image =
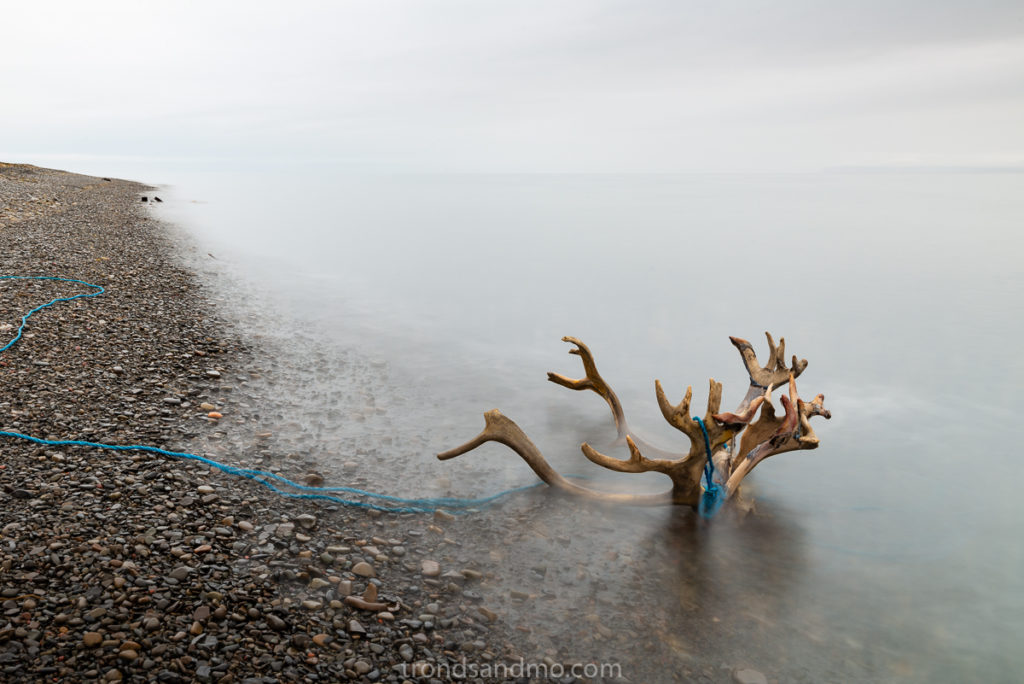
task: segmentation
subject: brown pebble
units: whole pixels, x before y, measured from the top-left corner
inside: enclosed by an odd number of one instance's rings
[[[376,575],[375,571],[372,565],[362,561],[353,565],[352,571],[354,574],[365,577],[375,577]]]
[[[97,632],[85,632],[83,636],[83,642],[85,646],[89,647],[93,647],[97,646],[101,643],[103,639],[101,634]]]
[[[372,583],[369,583],[366,588],[363,594],[363,600],[370,602],[374,602],[377,600],[378,590],[376,585]]]
[[[330,642],[331,638],[328,634],[321,633],[316,635],[312,638],[313,642],[318,646],[322,647],[326,645]]]
[[[189,631],[193,635],[199,635],[203,633],[204,629],[202,624],[198,621],[194,621],[191,626]]]

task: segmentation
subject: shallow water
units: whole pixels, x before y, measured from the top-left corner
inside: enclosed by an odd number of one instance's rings
[[[1022,331],[1024,194],[1017,174],[956,174],[365,176],[281,169],[271,173],[207,173],[173,170],[165,188],[159,214],[186,226],[198,242],[197,260],[254,333],[276,351],[265,421],[292,448],[317,453],[340,479],[393,493],[481,495],[533,481],[521,460],[495,444],[444,464],[431,456],[477,435],[484,410],[498,406],[530,435],[559,471],[591,476],[601,485],[653,491],[663,486],[657,475],[613,475],[590,465],[577,450],[581,441],[605,446],[615,435],[603,401],[546,383],[544,371],[583,375],[560,336],[577,335],[595,351],[600,370],[622,398],[632,426],[666,445],[683,445],[682,437],[663,424],[654,399],[653,378],[660,378],[675,401],[693,384],[695,407],[703,406],[709,375],[724,383],[729,408],[743,396],[747,378],[727,335],[747,337],[764,356],[763,330],[787,337],[787,350],[811,361],[799,384],[803,397],[823,392],[834,419],[816,422],[821,449],[782,455],[763,464],[749,480],[757,516],[723,514],[709,523],[678,510],[621,510],[581,507],[534,490],[479,516],[469,527],[514,587],[535,595],[529,601],[508,601],[501,613],[510,624],[530,629],[524,648],[620,662],[644,681],[668,681],[683,674],[719,681],[735,667],[752,666],[781,681],[1015,681],[1024,662],[1015,636],[1024,630],[1024,554],[1021,540],[1023,460],[1001,444],[1024,373],[1015,343]]]

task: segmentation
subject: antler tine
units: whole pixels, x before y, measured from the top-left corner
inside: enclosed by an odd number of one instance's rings
[[[547,372],[548,380],[564,387],[575,390],[591,390],[600,395],[608,404],[612,412],[619,439],[629,432],[621,403],[617,396],[600,374],[597,369],[593,354],[582,341],[574,337],[567,336],[562,338],[563,341],[573,344],[574,348],[568,352],[580,357],[585,371],[585,377],[577,380],[554,372]]]
[[[712,416],[715,421],[722,424],[726,428],[734,431],[738,431],[751,422],[756,414],[757,410],[765,400],[765,396],[762,395],[757,397],[746,406],[745,410],[740,413],[726,412],[716,414]],[[766,392],[770,395],[770,389]]]
[[[806,448],[817,448],[819,441],[814,431],[809,422],[809,419],[814,416],[821,415],[827,420],[831,420],[831,412],[823,407],[824,398],[824,394],[819,394],[811,402],[805,402],[798,399],[798,410],[800,429],[800,436],[796,439]]]
[[[680,403],[676,405],[672,405],[668,399],[660,380],[655,379],[655,383],[656,395],[659,406],[666,421],[681,431],[689,435],[690,425],[691,421],[690,414],[690,405],[692,397],[692,386],[688,386],[684,397]]]
[[[690,437],[692,447],[704,451],[703,431],[697,421],[691,417],[692,386],[688,386],[683,400],[678,405],[671,405],[659,380],[655,380],[655,385],[657,400],[662,413],[668,423]],[[728,438],[724,434],[724,430],[719,426],[714,417],[720,411],[722,395],[722,384],[717,382],[712,377],[709,381],[709,391],[707,407],[703,420],[712,448],[724,443]]]
[[[777,368],[779,359],[779,351],[770,332],[766,331],[765,333],[769,347],[769,357],[765,366],[767,369],[774,370]],[[780,338],[780,340],[784,347],[784,338]]]
[[[760,366],[751,343],[744,339],[730,336],[730,340],[740,353],[749,376],[751,385],[757,388],[765,388],[771,385],[779,386],[786,381],[791,372],[797,378],[806,368],[808,363],[806,359],[798,360],[794,354],[792,358],[792,366],[788,369],[785,364],[785,339],[781,338],[777,346],[770,332],[765,332],[769,348],[768,360],[765,366]]]
[[[630,457],[627,461],[608,456],[597,451],[587,443],[581,444],[581,450],[588,460],[598,465],[618,472],[631,473],[651,472],[652,471],[666,473],[672,470],[677,462],[663,459],[649,459],[643,456],[631,436],[627,436],[626,440],[630,453]]]

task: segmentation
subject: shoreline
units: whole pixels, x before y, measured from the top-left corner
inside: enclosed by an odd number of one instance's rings
[[[0,440],[0,572],[4,617],[0,622],[0,671],[7,681],[58,679],[62,681],[404,681],[465,659],[481,664],[519,661],[499,621],[472,586],[486,580],[483,567],[472,563],[452,567],[444,561],[445,527],[459,527],[449,516],[379,514],[287,498],[197,463],[135,452],[101,452],[88,448],[43,446]],[[149,186],[21,165],[0,164],[0,238],[8,245],[0,259],[0,275],[59,275],[105,286],[102,297],[59,304],[32,317],[21,342],[0,357],[0,429],[43,437],[120,444],[143,444],[185,452],[215,431],[226,452],[268,452],[246,396],[247,378],[261,375],[257,353],[205,298],[197,276],[184,267],[165,225],[144,212],[139,197]],[[72,295],[66,282],[10,281],[0,286],[0,325],[4,342],[14,334],[21,314],[53,298]],[[284,475],[298,479],[317,464],[302,458],[282,464]],[[210,407],[224,415],[219,421],[206,417]]]

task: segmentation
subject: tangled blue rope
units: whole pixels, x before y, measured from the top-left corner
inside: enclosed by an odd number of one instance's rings
[[[303,485],[275,473],[253,469],[238,468],[195,454],[171,451],[144,445],[115,445],[77,440],[49,440],[9,431],[0,431],[0,436],[19,439],[46,446],[81,446],[113,451],[141,451],[176,458],[196,461],[226,473],[253,481],[284,497],[296,499],[323,500],[347,506],[394,513],[432,513],[441,509],[454,509],[451,513],[462,514],[487,505],[505,496],[537,487],[544,483],[537,483],[506,490],[493,495],[474,499],[447,497],[425,498],[404,498],[370,492],[350,487],[316,487]],[[31,310],[23,316],[15,337],[0,349],[0,353],[5,352],[20,340],[29,318],[35,313],[58,303],[99,296],[105,292],[104,287],[79,280],[49,276],[8,276],[0,276],[0,280],[42,280],[74,283],[93,288],[94,292],[84,293],[69,297],[56,298]],[[345,493],[386,502],[393,505],[385,505],[342,498],[333,493]],[[298,491],[289,491],[278,487],[275,483],[281,484]]]
[[[697,509],[702,517],[710,518],[718,511],[725,500],[725,489],[714,481],[714,466],[710,441],[706,427],[701,417],[694,416],[693,418],[699,425],[702,432],[706,451],[706,461],[704,469],[705,490],[702,495]]]

